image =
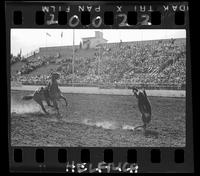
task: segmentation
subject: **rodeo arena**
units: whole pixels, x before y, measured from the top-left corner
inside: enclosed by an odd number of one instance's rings
[[[154,40],[128,41],[119,40],[119,42],[111,43],[104,37],[104,33],[100,31],[95,31],[94,35],[82,38],[79,45],[75,45],[73,40],[73,45],[51,46],[42,46],[35,50],[23,55],[23,47],[15,57],[12,53],[10,57],[11,117],[10,123],[11,146],[29,146],[84,147],[184,147],[186,135],[186,115],[185,117],[186,105],[186,38],[175,38]],[[47,37],[51,37],[51,33],[46,33]]]

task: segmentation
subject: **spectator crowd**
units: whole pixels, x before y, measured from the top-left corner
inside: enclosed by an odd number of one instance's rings
[[[48,74],[44,75],[39,73],[36,75],[31,76],[31,72],[45,65],[52,64],[58,65],[54,71],[57,71],[61,73],[61,84],[66,85],[72,84],[93,85],[109,85],[113,86],[122,85],[167,85],[171,85],[180,87],[184,87],[186,83],[186,45],[185,40],[172,39],[172,40],[143,41],[139,42],[123,42],[112,44],[105,44],[101,46],[101,48],[96,49],[95,53],[87,56],[82,55],[81,57],[77,55],[75,58],[73,68],[72,62],[72,58],[65,58],[64,56],[54,57],[40,57],[39,54],[34,58],[26,62],[17,75],[12,75],[11,79],[19,81],[25,84],[45,84],[48,79]]]

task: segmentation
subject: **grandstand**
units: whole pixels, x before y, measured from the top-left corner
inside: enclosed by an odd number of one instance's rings
[[[143,86],[151,88],[185,89],[186,79],[186,39],[165,39],[163,40],[141,41],[130,42],[110,43],[102,44],[99,49],[92,48],[88,49],[83,49],[76,45],[75,44],[74,63],[74,75],[72,68],[73,46],[41,47],[37,52],[33,52],[23,59],[15,61],[11,66],[11,80],[22,82],[22,84],[45,84],[49,74],[52,71],[57,71],[61,73],[61,84],[69,86],[73,85],[80,86],[89,86],[112,87],[124,88],[128,85],[137,85],[138,87]]]

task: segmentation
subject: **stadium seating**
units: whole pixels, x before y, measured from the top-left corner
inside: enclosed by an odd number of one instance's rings
[[[123,85],[147,85],[152,88],[155,87],[161,87],[164,85],[170,89],[170,87],[185,88],[186,80],[186,44],[184,39],[178,39],[174,40],[162,40],[152,41],[130,42],[106,44],[102,46],[102,48],[96,50],[89,49],[88,51],[80,49],[76,51],[74,66],[74,77],[72,74],[72,58],[68,52],[68,56],[62,55],[55,53],[55,56],[40,56],[39,52],[36,57],[26,61],[26,64],[20,69],[20,76],[12,75],[13,79],[17,79],[25,84],[45,84],[48,78],[48,73],[45,75],[38,73],[31,76],[31,73],[39,68],[46,68],[49,64],[53,64],[57,65],[56,70],[62,74],[61,83],[64,85],[70,85],[72,82],[77,85],[110,85],[107,87],[123,87]]]

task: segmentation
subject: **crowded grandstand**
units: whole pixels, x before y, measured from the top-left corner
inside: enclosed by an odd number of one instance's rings
[[[20,55],[16,56],[11,55],[11,81],[20,82],[25,85],[43,85],[47,83],[49,74],[53,71],[61,73],[60,85],[65,86],[86,86],[110,88],[125,88],[129,85],[136,85],[139,87],[145,87],[151,89],[185,89],[186,81],[186,39],[164,39],[162,40],[155,40],[130,42],[106,43],[102,44],[95,48],[82,48],[82,46],[75,45],[75,51],[73,52],[72,46],[41,48],[37,51],[32,52],[28,57],[25,57]],[[74,63],[72,61],[74,57]]]

